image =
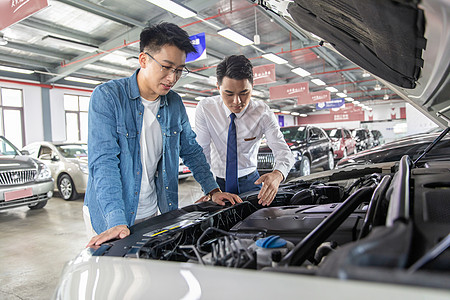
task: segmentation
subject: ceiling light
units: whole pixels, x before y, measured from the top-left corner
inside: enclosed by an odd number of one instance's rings
[[[297,112],[291,112],[291,115],[295,115],[296,116],[301,115]]]
[[[197,79],[204,80],[209,78],[203,75],[198,74],[193,72],[190,72],[186,75],[189,77],[191,77]]]
[[[383,97],[383,100],[389,100],[389,97],[386,93]]]
[[[75,49],[87,52],[94,52],[98,50],[98,47],[80,42],[48,35],[44,37],[41,39],[49,42],[54,43],[65,46],[69,48]]]
[[[275,113],[280,112],[280,110],[278,109],[271,109],[271,111]]]
[[[338,92],[338,89],[337,89],[333,87],[326,87],[325,89],[331,92],[335,92],[333,93]]]
[[[170,12],[183,18],[188,18],[196,16],[197,14],[196,12],[181,4],[168,0],[147,0],[147,1],[164,9]]]
[[[8,44],[8,41],[4,38],[3,34],[0,33],[0,46],[3,46]]]
[[[187,95],[184,93],[179,93],[177,94],[181,97],[185,97]]]
[[[207,97],[202,96],[198,96],[194,99],[200,101],[206,98]]]
[[[303,117],[307,117],[309,115],[305,114],[301,114],[298,116]]]
[[[377,91],[381,90],[381,85],[378,83],[374,86],[374,90]]]
[[[319,86],[326,85],[326,83],[319,79],[312,79],[311,82],[312,82]]]
[[[303,77],[309,76],[311,73],[305,70],[300,67],[298,67],[291,70],[291,71]]]
[[[368,110],[371,111],[373,110],[373,108],[369,107],[368,106]]]
[[[347,94],[340,92],[341,93],[336,93],[337,96],[340,97],[344,98],[347,97]]]
[[[225,28],[218,31],[216,32],[220,35],[224,36],[224,37],[229,39],[234,42],[239,44],[242,46],[246,46],[250,45],[254,43],[253,41],[249,39],[237,32],[229,28]]]
[[[370,77],[370,73],[369,73],[365,70],[363,70],[362,78],[363,77]]]
[[[350,102],[353,102],[355,100],[351,97],[347,97],[344,99]]]
[[[286,114],[290,114],[290,111],[281,111],[281,113]]]
[[[33,74],[34,72],[33,70],[29,70],[18,68],[4,66],[0,66],[0,70],[10,72],[12,72],[24,74]]]
[[[209,82],[215,85],[217,84],[217,77],[213,76],[209,76],[208,79]]]
[[[261,97],[261,98],[265,97],[265,94],[262,92],[258,90],[252,90],[252,95],[254,96]]]
[[[353,101],[354,102],[352,103],[357,105],[361,102],[359,101]]]
[[[270,53],[261,54],[263,55],[261,56],[277,64],[284,64],[288,63],[288,61],[275,54],[270,52]]]
[[[63,78],[68,81],[72,81],[77,82],[91,84],[95,85],[103,83],[100,81],[94,80],[82,78],[68,76],[68,77]]]

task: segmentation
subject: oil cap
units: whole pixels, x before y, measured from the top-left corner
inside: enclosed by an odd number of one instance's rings
[[[268,237],[257,240],[256,243],[257,246],[263,248],[279,248],[283,247],[288,243],[283,239],[279,237],[281,236],[275,236],[273,235]]]

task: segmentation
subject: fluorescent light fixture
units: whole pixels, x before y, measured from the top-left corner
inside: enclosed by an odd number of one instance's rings
[[[374,90],[378,91],[381,90],[381,86],[378,82],[374,87]]]
[[[273,53],[269,52],[270,53],[266,53],[262,54],[262,57],[273,62],[277,64],[284,64],[288,63],[288,61]]]
[[[209,78],[206,76],[202,75],[192,72],[191,72],[186,75],[189,77],[191,77],[197,79],[203,80],[207,80]]]
[[[65,46],[69,48],[75,49],[87,52],[94,52],[98,50],[99,50],[98,47],[84,43],[76,41],[48,35],[48,36],[43,37],[42,40],[45,40],[49,42],[54,43]]]
[[[184,93],[179,93],[177,94],[181,97],[185,97],[187,95]]]
[[[326,83],[319,79],[313,79],[310,81],[319,86],[327,85],[326,84]]]
[[[383,97],[384,100],[389,100],[389,97],[386,93]]]
[[[281,113],[286,114],[290,114],[290,111],[281,111]]]
[[[372,107],[368,107],[368,110],[371,111],[374,109]]]
[[[3,34],[0,33],[0,46],[3,46],[8,44],[8,40],[5,39],[3,35]]]
[[[223,36],[223,37],[227,38],[236,43],[240,44],[242,46],[246,46],[250,45],[254,43],[253,41],[249,39],[237,32],[229,28],[225,28],[218,31],[217,32],[218,34]]]
[[[344,99],[350,102],[353,102],[355,100],[351,97],[347,97]]]
[[[271,111],[275,113],[280,112],[280,110],[278,109],[271,109]]]
[[[147,0],[147,1],[164,9],[170,12],[183,18],[188,18],[196,16],[197,14],[196,12],[181,4],[168,0]]]
[[[338,89],[337,89],[333,87],[326,87],[325,89],[331,92],[335,92],[333,93],[338,92]]]
[[[296,116],[300,115],[300,113],[296,112],[291,112],[291,115],[295,115]]]
[[[347,98],[347,94],[340,92],[335,94],[339,97],[345,98],[346,96]]]
[[[360,104],[360,101],[353,101],[353,104],[357,105]]]
[[[363,77],[370,77],[370,73],[369,73],[365,70],[363,70],[362,78]]]
[[[202,86],[200,86],[192,84],[184,84],[183,87],[187,89],[202,90],[205,88]]]
[[[34,72],[33,70],[29,70],[18,68],[4,66],[0,66],[0,70],[10,72],[12,72],[24,74],[33,74]]]
[[[291,71],[303,77],[309,76],[311,73],[305,70],[300,67],[298,67],[291,70]]]
[[[200,96],[198,96],[194,99],[200,101],[206,98],[207,97]]]
[[[217,84],[217,77],[215,76],[209,76],[208,79],[209,82],[215,85]]]
[[[298,116],[303,117],[307,117],[309,115],[305,114],[301,114]]]
[[[77,82],[91,84],[95,85],[103,83],[100,81],[94,80],[82,78],[68,76],[64,78],[65,80]]]

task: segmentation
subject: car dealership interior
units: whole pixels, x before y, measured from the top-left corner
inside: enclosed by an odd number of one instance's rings
[[[320,282],[307,282],[323,275],[335,289],[352,289],[378,299],[383,296],[413,299],[444,299],[450,297],[450,244],[449,159],[450,147],[449,126],[450,96],[448,83],[450,4],[444,0],[403,1],[391,0],[381,5],[374,2],[293,0],[172,0],[12,0],[0,2],[0,224],[0,299],[144,299],[154,291],[155,299],[226,299],[225,295],[246,298],[267,297],[275,292],[266,290],[273,282],[275,287],[294,286],[285,296],[293,296],[296,287],[318,287]],[[131,76],[139,68],[140,34],[144,27],[163,22],[174,23],[186,31],[197,52],[186,56],[186,68],[190,71],[171,88],[181,97],[194,132],[197,104],[205,98],[218,95],[216,67],[228,55],[245,55],[253,64],[253,88],[251,101],[261,101],[270,108],[296,161],[271,206],[263,209],[253,202],[254,194],[240,195],[246,204],[221,210],[203,203],[194,205],[205,193],[180,158],[178,188],[179,208],[190,207],[182,213],[176,210],[136,225],[127,245],[114,240],[110,247],[91,250],[94,256],[121,256],[120,267],[111,260],[76,268],[77,263],[88,261],[84,253],[88,239],[83,218],[83,205],[89,176],[88,121],[91,94],[97,86],[112,80]],[[418,251],[394,260],[394,250],[372,264],[382,268],[387,260],[392,272],[380,273],[366,271],[361,264],[346,278],[331,265],[327,255],[350,246],[381,234],[384,226],[392,228],[397,221],[413,218],[420,206],[428,213],[421,223],[411,221],[407,230],[413,237],[402,245],[415,245]],[[209,294],[203,267],[210,264],[219,267],[209,273],[222,277],[221,268],[266,270],[257,274],[267,287],[259,291],[249,280],[248,293],[222,290],[222,296]],[[182,287],[153,283],[146,292],[134,290],[145,285],[146,269],[161,268],[161,279],[170,275],[184,283]],[[270,145],[263,137],[257,159],[259,174],[272,171],[274,163]],[[411,199],[411,205],[393,204],[395,195],[415,195],[421,189],[431,188],[420,195],[437,194],[423,200]],[[393,44],[382,37],[387,31],[375,22],[398,27],[414,24],[415,34],[412,42],[408,31],[392,29]],[[194,263],[193,269],[167,270],[156,260]],[[244,248],[230,263],[225,252],[238,246]],[[344,202],[323,212],[312,207]],[[307,293],[312,297],[321,298],[327,295],[319,289]],[[369,256],[354,258],[371,266],[373,250]],[[342,230],[337,233],[318,233],[327,226]],[[386,209],[384,213],[370,215],[372,206]],[[275,269],[283,264],[292,268],[287,274]],[[277,226],[261,223],[269,219],[281,221]],[[382,278],[394,273],[395,277],[389,285]],[[281,224],[283,218],[295,221],[297,225]],[[391,216],[402,209],[408,212],[397,218]],[[349,201],[348,215],[339,210]],[[421,270],[420,259],[432,261]],[[324,22],[311,23],[308,16],[313,16]],[[402,22],[389,22],[397,13]],[[431,183],[419,176],[434,175]],[[325,28],[339,28],[339,33],[328,32]],[[440,201],[437,207],[431,205],[431,198]],[[239,273],[237,277],[247,281],[246,273]],[[223,275],[224,280],[232,280],[232,273]],[[346,259],[341,253],[335,261],[342,262]],[[350,169],[359,171],[350,180]],[[397,229],[398,238],[407,236]],[[356,41],[352,49],[346,41]],[[262,210],[280,208],[277,212]],[[100,276],[108,272],[108,280]],[[412,45],[412,52],[403,51]]]

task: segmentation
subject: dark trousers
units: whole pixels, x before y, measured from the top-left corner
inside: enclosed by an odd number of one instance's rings
[[[256,185],[254,183],[260,176],[258,172],[254,170],[254,172],[248,175],[238,178],[239,193],[243,193],[249,191],[258,191],[262,188],[262,184]],[[218,177],[216,177],[216,181],[222,191],[225,191],[225,179]]]

